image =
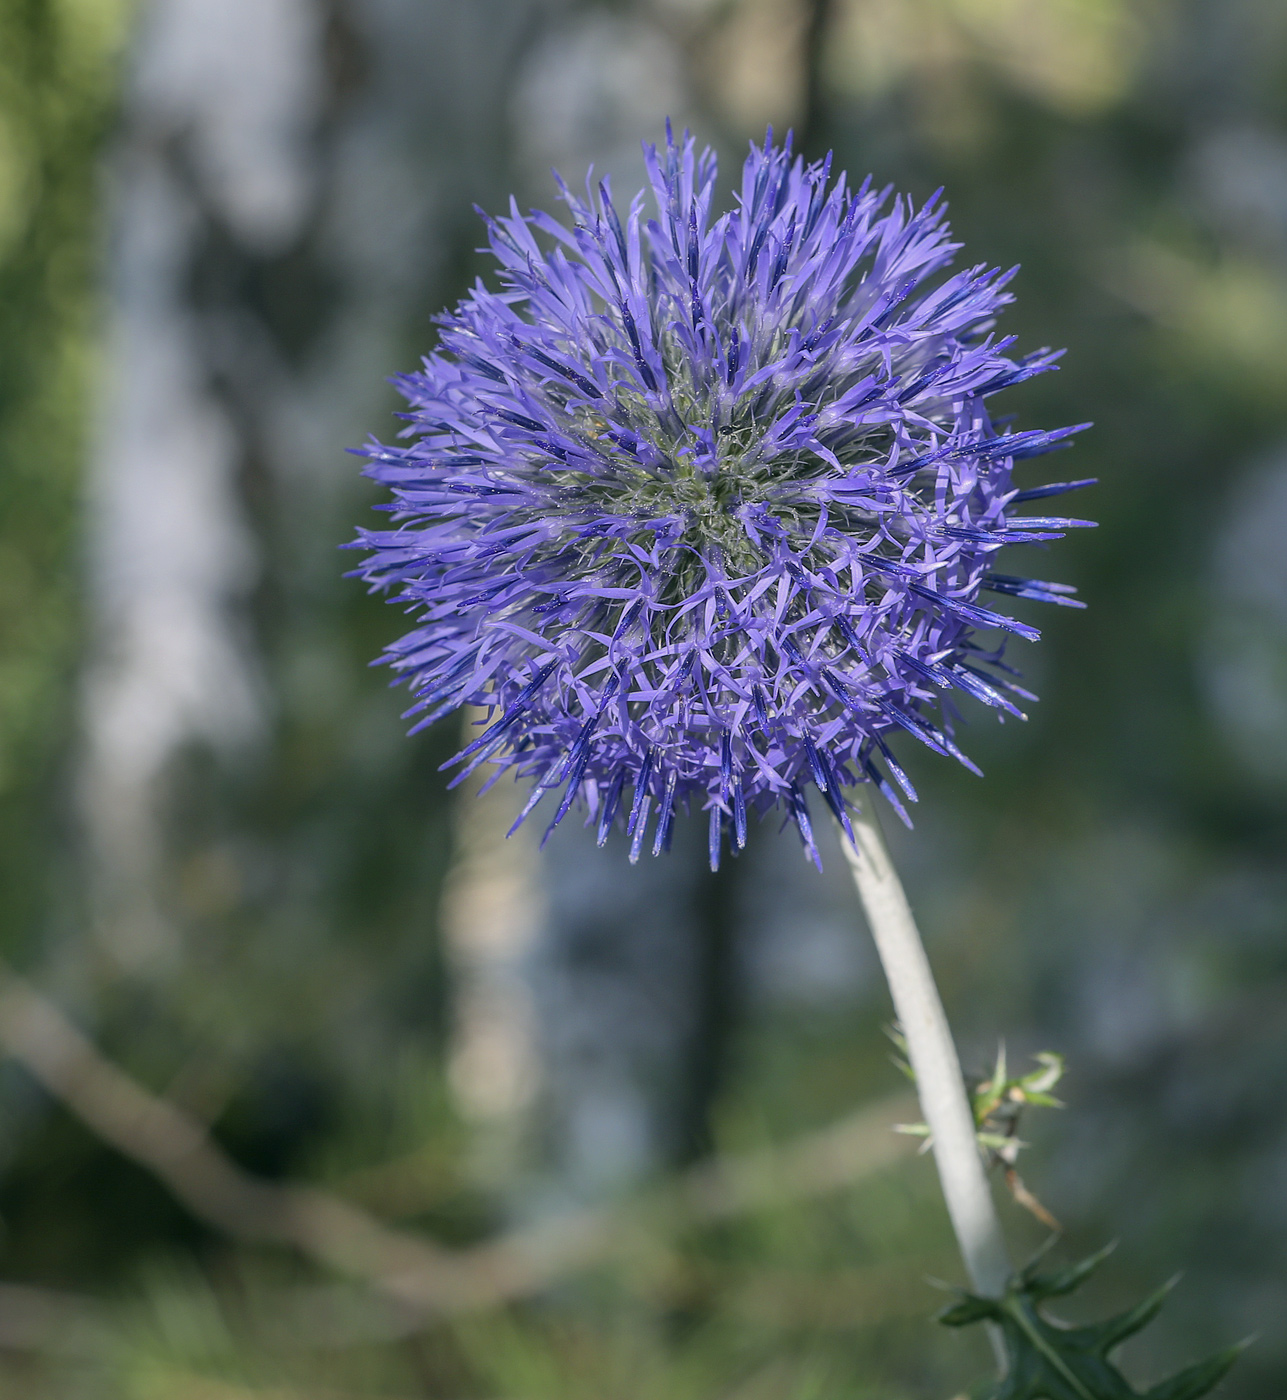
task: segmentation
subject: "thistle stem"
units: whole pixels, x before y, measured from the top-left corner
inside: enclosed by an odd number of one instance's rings
[[[914,1074],[923,1115],[932,1137],[932,1149],[947,1207],[971,1285],[979,1296],[1002,1297],[1012,1270],[977,1142],[973,1115],[947,1019],[909,904],[869,804],[852,819],[854,842],[841,840],[888,982]],[[998,1330],[991,1328],[992,1339],[1000,1364],[1005,1365]]]

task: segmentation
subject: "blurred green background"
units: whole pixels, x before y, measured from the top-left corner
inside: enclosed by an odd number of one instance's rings
[[[343,449],[391,428],[389,376],[432,345],[432,315],[484,270],[473,203],[550,199],[549,165],[573,177],[593,158],[630,189],[667,112],[721,149],[726,188],[746,138],[793,125],[806,149],[923,198],[943,184],[968,260],[1023,265],[1005,327],[1026,347],[1067,345],[1063,368],[1006,396],[1022,427],[1095,420],[1054,473],[1101,478],[1077,505],[1101,522],[1031,568],[1077,585],[1090,611],[1036,615],[1045,638],[1020,661],[1043,700],[1023,727],[976,719],[966,737],[985,781],[905,754],[922,795],[915,832],[892,834],[969,1067],[984,1070],[1003,1035],[1013,1064],[1046,1047],[1068,1053],[1067,1110],[1026,1125],[1025,1177],[1067,1227],[1067,1252],[1122,1245],[1078,1309],[1092,1317],[1184,1270],[1164,1317],[1123,1354],[1140,1384],[1249,1332],[1261,1335],[1223,1392],[1247,1400],[1287,1390],[1287,158],[1287,10],[1279,0],[673,0],[0,0],[0,908],[4,957],[137,1082],[176,1105],[259,1180],[320,1186],[391,1225],[462,1251],[574,1205],[614,1211],[611,1239],[595,1257],[451,1314],[400,1306],[285,1244],[238,1242],[68,1109],[103,1088],[77,1061],[60,1096],[30,1072],[60,1046],[34,1031],[0,1067],[0,1395],[153,1400],[621,1397],[944,1397],[983,1374],[986,1349],[928,1321],[958,1269],[928,1161],[900,1157],[817,1188],[797,1153],[734,1209],[706,1209],[692,1162],[782,1148],[900,1090],[882,1029],[890,1012],[843,893],[832,892],[849,970],[826,996],[773,943],[759,979],[738,971],[735,886],[692,879],[705,969],[683,1037],[686,1085],[659,1094],[657,1141],[600,1179],[566,1166],[558,1053],[543,1061],[527,982],[535,948],[558,938],[560,866],[497,853],[492,821],[456,806],[438,772],[459,726],[404,740],[399,698],[367,665],[401,620],[342,574],[341,545],[373,501]],[[1009,1207],[1016,1250],[1036,1247],[1041,1228]],[[0,1040],[17,1045],[22,1021],[8,983]],[[498,954],[474,915],[511,938]],[[153,1128],[124,1112],[132,1142]]]

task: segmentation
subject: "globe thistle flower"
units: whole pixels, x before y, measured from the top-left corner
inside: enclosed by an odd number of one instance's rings
[[[843,825],[852,786],[873,783],[907,820],[899,795],[916,797],[888,742],[901,731],[972,768],[953,740],[953,691],[1015,716],[1022,691],[1002,657],[1005,634],[1036,639],[1037,630],[980,602],[984,592],[1077,606],[1070,588],[995,571],[995,554],[1007,545],[1054,540],[1081,521],[1018,513],[1015,508],[1089,482],[1017,488],[1014,464],[1061,446],[1073,429],[1011,432],[988,417],[987,398],[1053,366],[1049,350],[1015,358],[991,330],[1012,273],[976,266],[939,278],[956,253],[937,194],[922,207],[793,156],[791,146],[751,148],[733,212],[712,219],[716,160],[668,131],[666,149],[644,148],[656,216],[645,221],[643,193],[619,211],[606,179],[580,200],[559,181],[571,229],[539,210],[486,221],[501,288],[478,285],[441,323],[440,349],[395,382],[410,405],[403,446],[369,445],[366,474],[392,488],[396,529],[361,531],[356,545],[373,551],[360,575],[418,613],[418,623],[383,658],[412,685],[417,730],[464,703],[488,708],[488,725],[459,755],[460,780],[486,762],[533,781],[520,821],[549,793],[553,828],[580,798],[602,841],[622,822],[636,859],[651,829],[653,854],[668,848],[680,806],[709,810],[712,867],[726,837],[743,846],[748,814],[783,806],[816,861],[805,791],[812,784]]]

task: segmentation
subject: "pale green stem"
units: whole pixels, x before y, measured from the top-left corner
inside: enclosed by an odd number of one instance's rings
[[[948,1210],[973,1291],[982,1297],[1002,1297],[1012,1270],[977,1140],[973,1115],[947,1019],[908,901],[869,805],[852,819],[855,844],[841,840],[882,963],[915,1076],[921,1109],[932,1138],[932,1149]],[[1001,1366],[1005,1360],[998,1329],[989,1329]]]

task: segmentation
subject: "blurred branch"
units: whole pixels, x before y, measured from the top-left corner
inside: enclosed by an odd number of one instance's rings
[[[448,1315],[486,1308],[531,1295],[562,1276],[600,1261],[629,1239],[657,1211],[672,1229],[726,1219],[773,1203],[822,1195],[872,1174],[908,1153],[908,1145],[891,1130],[913,1101],[906,1094],[885,1100],[788,1145],[702,1163],[634,1206],[578,1210],[462,1250],[443,1249],[422,1236],[391,1229],[357,1206],[321,1189],[263,1181],[240,1168],[193,1117],[144,1088],[109,1060],[46,998],[0,962],[0,1044],[98,1137],[150,1172],[197,1217],[223,1233],[247,1243],[288,1245],[321,1266],[364,1280],[393,1301],[418,1315]]]
[[[247,1174],[220,1148],[196,1119],[146,1090],[102,1055],[62,1013],[25,981],[0,964],[0,1042],[50,1092],[99,1137],[154,1174],[195,1216],[222,1232],[247,1242],[288,1244],[323,1265],[366,1278],[397,1299],[432,1310],[459,1302],[468,1285],[453,1257],[422,1239],[387,1229],[372,1216],[334,1196],[310,1188],[269,1183]]]

